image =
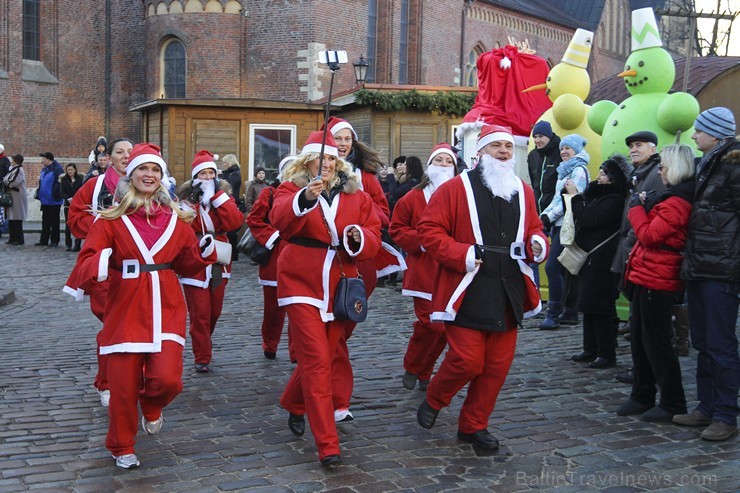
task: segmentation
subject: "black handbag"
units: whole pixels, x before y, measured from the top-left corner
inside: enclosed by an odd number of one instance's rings
[[[12,207],[12,203],[13,203],[11,194],[7,190],[7,189],[4,185],[0,184],[0,207]]]
[[[365,285],[361,275],[358,272],[358,277],[347,277],[344,272],[340,252],[335,249],[340,271],[340,278],[336,288],[333,307],[333,313],[336,320],[347,320],[357,323],[364,322],[367,317],[367,298],[365,290]],[[319,210],[330,237],[330,244],[333,240],[331,230],[319,204]]]
[[[252,233],[249,228],[247,228],[237,244],[237,250],[247,256],[255,262],[261,265],[265,265],[268,263],[272,253],[272,250],[259,243]]]

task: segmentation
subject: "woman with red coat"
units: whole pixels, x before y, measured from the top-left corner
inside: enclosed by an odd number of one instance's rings
[[[263,353],[266,358],[272,360],[276,358],[277,349],[280,341],[286,316],[284,307],[279,307],[277,299],[277,261],[283,244],[280,240],[280,232],[269,222],[269,215],[274,202],[275,187],[279,185],[275,184],[266,186],[259,195],[246,218],[246,223],[255,239],[262,245],[272,251],[267,264],[259,266],[258,283],[263,286],[263,319],[261,328]],[[291,155],[284,158],[280,161],[278,180],[282,180],[283,168],[297,157]],[[295,360],[289,339],[289,354],[291,361]]]
[[[679,276],[686,241],[694,191],[694,151],[683,143],[665,146],[661,152],[661,163],[658,168],[661,179],[667,188],[648,211],[644,206],[645,193],[632,197],[628,217],[637,237],[637,242],[630,253],[625,274],[626,279],[634,285],[632,296],[632,337],[631,341],[634,381],[630,397],[616,412],[621,416],[641,414],[642,421],[657,422],[671,422],[674,415],[687,413],[685,394],[682,384],[680,364],[672,343],[673,332],[671,322],[672,308],[680,300],[685,285]],[[661,389],[660,402],[655,406],[657,387]]]
[[[152,144],[138,144],[132,149],[126,170],[126,176],[121,178],[115,190],[116,205],[99,212],[99,218],[92,226],[79,256],[74,283],[86,290],[92,285],[110,278],[102,331],[99,340],[101,354],[107,354],[108,377],[110,388],[109,423],[106,446],[116,460],[116,466],[127,469],[138,467],[140,463],[134,452],[138,418],[137,403],[142,409],[142,426],[147,435],[160,432],[163,421],[162,410],[182,391],[182,351],[185,341],[186,307],[177,275],[192,276],[217,259],[212,236],[206,234],[199,243],[187,221],[192,219],[192,214],[175,207],[166,188],[161,184],[167,168],[158,147]]]
[[[403,386],[409,390],[413,390],[418,380],[420,390],[426,391],[436,362],[447,344],[443,323],[429,321],[432,310],[432,295],[438,264],[426,252],[421,245],[419,234],[416,227],[432,195],[440,185],[456,175],[456,155],[448,143],[439,143],[432,151],[427,164],[427,170],[422,179],[420,184],[399,200],[395,207],[389,230],[391,237],[407,254],[408,269],[404,277],[402,295],[413,297],[414,308],[417,319],[413,325],[413,333],[409,341],[404,360],[405,373],[402,379]]]
[[[390,221],[390,211],[387,200],[377,176],[382,162],[377,152],[359,140],[356,132],[349,122],[337,117],[330,117],[325,125],[337,143],[338,157],[344,160],[359,177],[359,189],[371,196],[377,216],[381,223],[381,228],[387,228]],[[347,341],[351,336],[356,324],[347,323],[345,337],[340,340],[333,365],[336,369],[334,376],[334,387],[335,421],[340,422],[351,421],[353,416],[349,409],[351,396],[353,389],[353,375],[348,352]],[[377,284],[377,278],[404,270],[406,266],[403,256],[388,244],[383,243],[375,258],[358,261],[358,267],[365,283],[366,293],[368,300]]]
[[[206,150],[200,150],[195,154],[191,172],[192,179],[182,184],[178,193],[181,199],[181,208],[194,211],[196,216],[191,225],[197,236],[212,235],[217,240],[230,244],[227,233],[239,229],[244,217],[230,193],[231,188],[227,181],[218,179],[214,155]],[[193,276],[181,278],[190,317],[190,332],[195,362],[195,370],[200,373],[209,373],[212,356],[212,337],[217,322],[221,314],[226,286],[231,274],[231,256],[228,264],[216,263],[207,267]]]
[[[337,146],[331,134],[326,135],[323,160],[319,163],[323,137],[322,132],[312,132],[300,156],[285,169],[283,183],[278,187],[269,219],[286,243],[278,258],[278,305],[286,307],[298,364],[281,398],[281,405],[290,412],[288,426],[295,435],[302,436],[305,430],[304,412],[308,417],[323,467],[335,466],[341,462],[332,395],[333,360],[339,341],[345,337],[347,321],[334,319],[333,304],[342,269],[347,277],[357,277],[359,261],[375,258],[380,245],[380,223],[371,198],[360,191],[356,176],[346,162],[338,157]]]

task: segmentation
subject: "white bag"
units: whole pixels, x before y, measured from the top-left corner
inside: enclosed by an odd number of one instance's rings
[[[231,243],[218,240],[214,238],[214,246],[217,253],[217,263],[224,265],[229,265],[231,261],[232,257],[232,247]]]
[[[563,194],[562,198],[564,203],[565,211],[560,231],[560,243],[564,246],[575,245],[575,225],[571,203],[573,195],[569,194]]]

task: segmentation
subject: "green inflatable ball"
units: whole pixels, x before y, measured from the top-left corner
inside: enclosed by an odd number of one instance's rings
[[[661,128],[670,134],[675,134],[679,131],[684,132],[690,128],[700,112],[699,102],[690,94],[681,92],[668,95],[668,96],[659,106],[657,110],[657,122]]]
[[[597,102],[591,106],[587,116],[588,125],[597,134],[602,135],[604,127],[608,118],[617,105],[613,102],[608,100],[603,100]]]

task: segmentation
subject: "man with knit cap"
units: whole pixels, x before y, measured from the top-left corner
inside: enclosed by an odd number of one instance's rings
[[[731,111],[723,107],[716,107],[701,112],[694,124],[695,132],[692,136],[697,146],[704,154],[696,169],[696,185],[681,276],[687,280],[686,290],[688,299],[691,340],[697,351],[697,391],[699,404],[690,414],[673,416],[674,423],[689,426],[707,426],[700,435],[702,439],[713,441],[727,440],[737,433],[738,393],[740,386],[740,360],[736,328],[740,290],[740,143],[736,137],[735,119]]]
[[[557,168],[562,160],[560,153],[560,137],[554,133],[549,122],[542,120],[533,125],[532,136],[535,147],[528,155],[528,167],[530,178],[535,197],[539,214],[550,204],[555,193],[555,186],[557,179]]]
[[[418,409],[417,420],[422,427],[429,429],[434,425],[438,414],[467,383],[469,387],[458,421],[458,438],[482,450],[496,450],[500,445],[488,430],[488,420],[514,357],[518,327],[524,318],[536,315],[541,309],[541,301],[529,263],[545,261],[548,246],[536,208],[533,190],[514,174],[514,139],[510,128],[487,124],[482,129],[477,144],[479,166],[444,183],[434,193],[417,226],[422,245],[439,266],[432,294],[431,322],[444,322],[449,348],[444,360],[429,386],[426,398]]]

